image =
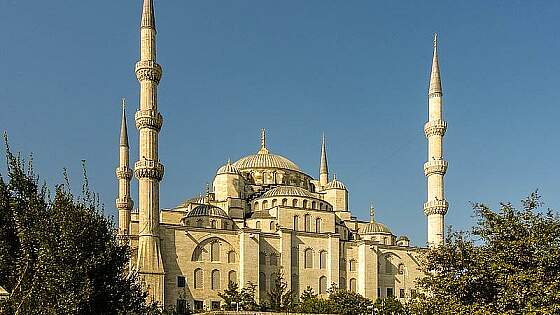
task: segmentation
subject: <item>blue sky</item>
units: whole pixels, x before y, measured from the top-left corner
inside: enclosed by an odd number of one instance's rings
[[[173,207],[190,196],[199,194],[221,164],[258,151],[260,128],[268,128],[269,150],[292,159],[307,173],[318,176],[321,132],[328,137],[329,166],[350,189],[350,206],[354,214],[366,220],[370,201],[375,202],[378,220],[388,224],[396,235],[408,234],[415,244],[425,244],[426,220],[422,212],[426,189],[422,166],[426,158],[426,142],[422,129],[427,116],[427,90],[434,32],[439,32],[445,115],[449,126],[445,141],[445,157],[450,164],[446,180],[446,195],[451,205],[446,222],[462,230],[472,224],[470,201],[485,202],[493,206],[507,199],[515,202],[538,187],[549,207],[560,209],[559,183],[560,85],[559,1],[224,1],[156,1],[159,55],[165,73],[160,86],[160,108],[165,120],[160,137],[160,156],[167,169],[161,190],[161,207]],[[51,184],[62,181],[62,168],[67,167],[77,193],[81,182],[81,160],[86,159],[91,186],[100,194],[108,215],[115,215],[116,178],[113,171],[117,165],[120,97],[129,99],[129,130],[133,162],[137,159],[137,135],[131,118],[137,105],[139,89],[132,68],[138,57],[141,1],[28,1],[0,0],[0,65],[0,129],[8,131],[12,148],[26,155],[33,152],[36,170]]]

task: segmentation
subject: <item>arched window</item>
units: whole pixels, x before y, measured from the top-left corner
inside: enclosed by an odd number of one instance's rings
[[[319,279],[319,294],[325,294],[327,291],[327,278],[325,276],[321,276]]]
[[[356,271],[357,267],[356,264],[357,266],[356,260],[352,259],[349,262],[349,270],[352,271]]]
[[[316,201],[312,201],[312,209],[316,209]]]
[[[293,229],[294,231],[298,231],[299,227],[299,216],[295,215],[297,216],[294,216],[293,221]]]
[[[211,261],[219,261],[220,259],[220,243],[217,241],[211,243]]]
[[[200,268],[198,268],[194,270],[194,277],[193,275],[194,282],[194,288],[197,289],[202,289],[203,287],[203,270]]]
[[[298,200],[297,199],[293,199],[292,204],[293,207],[297,207],[298,205]]]
[[[340,289],[346,290],[344,289],[346,289],[346,278],[342,277],[340,277],[339,284]]]
[[[193,261],[202,261],[202,248],[198,246],[197,246],[194,251],[192,258]]]
[[[261,229],[261,222],[260,221],[256,221],[255,227],[257,228],[255,229]]]
[[[264,252],[260,252],[259,255],[259,264],[261,265],[265,265],[266,261],[266,254]]]
[[[217,270],[213,270],[211,274],[211,289],[214,290],[219,290],[220,288],[220,271],[216,269]]]
[[[268,209],[268,201],[266,200],[265,199],[262,203],[262,209],[264,210]]]
[[[307,268],[313,268],[313,252],[311,248],[307,248],[304,253],[305,260],[304,263],[304,267]]]
[[[317,233],[321,233],[321,225],[322,221],[321,218],[317,218],[315,223],[316,227],[316,231]]]
[[[237,276],[236,271],[233,270],[228,273],[228,283],[237,283]]]
[[[216,229],[216,225],[217,227],[216,222],[215,220],[211,220],[211,228]]]
[[[398,269],[398,274],[403,275],[405,272],[405,268],[404,264],[400,263],[402,264],[399,264]]]
[[[270,223],[270,229],[271,231],[275,231],[275,223],[276,222],[272,221]]]
[[[271,203],[271,206],[274,207],[277,205],[277,200],[275,199],[273,199]]]
[[[385,269],[386,274],[393,274],[393,265],[391,261],[391,257],[389,256],[387,256],[385,263],[386,271]]]
[[[268,263],[272,266],[277,266],[278,264],[278,256],[275,254],[271,254],[269,260],[270,258],[270,263]]]
[[[261,210],[260,209],[260,206],[258,202],[255,202],[254,206],[254,210],[257,211]]]
[[[326,269],[327,267],[327,252],[325,251],[321,251],[320,254],[320,269]]]
[[[230,251],[229,253],[228,251],[228,263],[235,263],[236,261],[236,255],[234,251]]]
[[[270,281],[269,279],[270,285],[269,283],[271,290],[276,287],[277,283],[278,277],[277,273],[272,273],[270,276]]]
[[[287,206],[287,204],[288,200],[286,199],[282,199],[282,206]]]
[[[265,273],[261,272],[259,274],[259,291],[262,293],[266,292],[267,288],[266,287],[266,277]]]
[[[320,210],[324,210],[324,204],[322,203],[320,203]]]
[[[303,200],[303,208],[307,208],[308,205],[308,201],[307,200]]]
[[[199,227],[203,227],[203,221],[202,219],[198,219],[196,222],[196,226]]]
[[[306,232],[310,232],[311,228],[311,216],[308,214],[307,213],[304,217],[304,222],[305,230]]]
[[[350,292],[356,292],[357,288],[357,280],[355,278],[351,278],[350,281]]]

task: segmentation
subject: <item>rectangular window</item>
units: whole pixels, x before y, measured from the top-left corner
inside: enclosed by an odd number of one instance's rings
[[[400,289],[400,292],[399,297],[401,298],[405,298],[405,289]]]
[[[219,310],[220,308],[220,302],[218,301],[212,301],[211,304],[211,309],[214,310]]]
[[[381,297],[381,289],[379,288],[377,288],[377,296],[378,298]]]
[[[177,276],[177,287],[182,288],[184,288],[186,285],[186,280],[184,276]]]
[[[387,297],[391,297],[394,296],[393,288],[387,288]]]
[[[187,314],[187,301],[183,299],[178,299],[177,302],[177,308],[176,310],[178,315],[182,315]]]
[[[202,310],[204,306],[203,305],[203,301],[198,300],[194,300],[194,309],[197,310]]]

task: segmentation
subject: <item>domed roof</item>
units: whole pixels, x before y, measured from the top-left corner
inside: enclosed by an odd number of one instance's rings
[[[242,170],[250,169],[255,168],[274,168],[291,170],[301,172],[300,168],[293,162],[283,156],[271,154],[266,146],[266,134],[265,129],[262,129],[261,138],[261,147],[257,154],[247,156],[240,159],[233,164],[237,169]]]
[[[204,205],[199,205],[187,213],[186,218],[195,217],[206,216],[219,217],[223,218],[230,219],[230,218],[225,211],[218,207],[212,205],[206,204],[202,204]]]
[[[293,196],[302,197],[313,198],[317,199],[317,196],[305,189],[299,187],[293,186],[279,186],[277,187],[269,190],[263,194],[260,198],[267,198],[279,196]]]
[[[228,160],[228,162],[217,170],[217,175],[226,174],[239,174],[239,171],[237,167],[232,164],[230,160]]]
[[[377,222],[371,222],[359,233],[363,235],[368,235],[381,233],[385,234],[387,233],[391,234],[392,233],[390,229],[385,225],[381,223]]]
[[[332,181],[328,183],[325,189],[341,189],[345,190],[347,189],[345,185],[341,182],[336,179],[336,175],[335,175]]]

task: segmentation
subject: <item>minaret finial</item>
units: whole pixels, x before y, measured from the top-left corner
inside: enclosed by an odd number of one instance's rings
[[[269,154],[269,152],[266,146],[266,130],[267,129],[263,128],[261,130],[261,147],[258,153],[259,154]]]
[[[144,0],[142,18],[141,23],[141,27],[144,28],[151,28],[155,29],[156,28],[155,23],[155,18],[153,0]]]
[[[324,187],[328,184],[328,165],[326,151],[326,144],[325,135],[323,132],[322,139],[321,154],[320,175],[320,185]]]
[[[435,33],[433,43],[434,48],[433,49],[433,59],[430,79],[429,92],[428,94],[431,95],[437,93],[441,94],[442,92],[440,72],[439,66],[438,53],[438,35],[439,34]]]
[[[126,102],[125,98],[122,98],[122,118],[121,125],[120,142],[120,146],[123,146],[128,147],[128,137],[127,133],[126,114],[125,108],[126,106]]]
[[[371,202],[370,205],[370,222],[373,223],[375,222],[375,209],[373,205],[373,202]]]

